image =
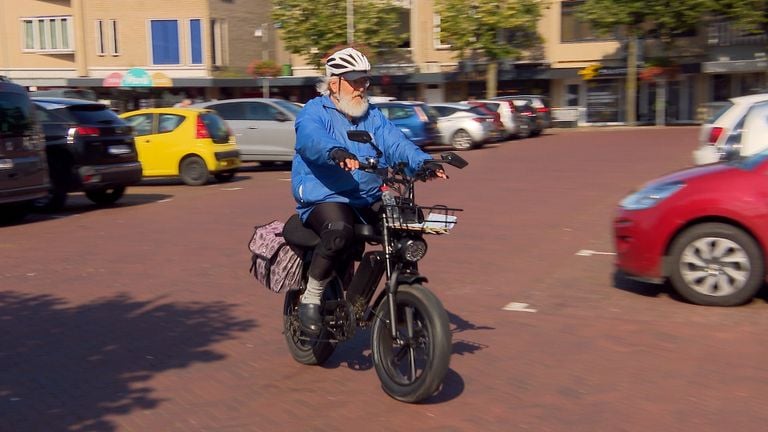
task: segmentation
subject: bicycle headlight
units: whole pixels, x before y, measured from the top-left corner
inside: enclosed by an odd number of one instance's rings
[[[424,257],[427,251],[427,246],[426,242],[420,239],[404,238],[399,241],[398,247],[398,251],[405,260],[412,262],[418,261]]]

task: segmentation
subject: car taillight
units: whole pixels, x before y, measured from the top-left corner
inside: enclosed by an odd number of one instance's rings
[[[420,107],[415,107],[415,111],[417,114],[417,115],[422,122],[429,122],[429,118],[427,116]]]
[[[545,107],[540,107],[535,110],[540,113],[545,113],[549,111],[549,108]]]
[[[75,131],[76,134],[80,136],[98,136],[100,135],[100,131],[98,128],[94,127],[82,126],[78,126]]]
[[[472,120],[477,121],[475,122],[482,123],[487,121],[490,120],[482,117],[481,117],[473,117]]]
[[[197,117],[196,128],[196,138],[199,139],[203,139],[210,138],[210,135],[208,131],[207,127],[200,116]]]
[[[723,132],[723,128],[721,127],[713,127],[710,131],[708,143],[711,145],[715,145],[719,138],[722,134]]]

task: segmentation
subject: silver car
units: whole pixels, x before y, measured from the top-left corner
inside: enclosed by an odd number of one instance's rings
[[[498,138],[493,117],[485,114],[477,107],[462,103],[433,103],[429,105],[437,111],[439,115],[437,125],[441,135],[443,144],[452,146],[455,150],[467,150]]]
[[[294,123],[301,107],[292,102],[281,99],[265,98],[241,98],[197,103],[192,106],[215,110],[227,122],[236,138],[242,161],[270,162],[275,161],[291,161],[294,155],[295,139]]]

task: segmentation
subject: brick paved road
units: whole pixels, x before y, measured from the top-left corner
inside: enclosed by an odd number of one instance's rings
[[[694,307],[670,297],[665,288],[613,279],[611,255],[577,256],[580,249],[611,253],[610,221],[615,203],[632,188],[657,175],[688,164],[695,144],[696,127],[554,132],[535,139],[514,141],[466,153],[470,167],[453,173],[449,183],[432,182],[421,189],[421,201],[445,203],[466,208],[453,234],[433,239],[423,270],[450,313],[454,342],[452,364],[443,391],[424,404],[408,405],[393,401],[381,391],[372,366],[366,331],[338,349],[325,367],[305,367],[292,362],[282,340],[280,318],[281,296],[270,294],[249,279],[247,241],[254,224],[285,218],[292,208],[286,171],[247,169],[231,183],[192,188],[173,182],[154,182],[130,189],[125,201],[115,208],[95,210],[82,196],[74,196],[65,212],[51,216],[33,216],[28,223],[0,228],[0,431],[340,431],[365,430],[481,431],[504,430],[559,431],[756,431],[765,429],[768,375],[764,361],[768,356],[768,307],[762,298],[743,308],[721,309]],[[510,302],[527,303],[529,311],[502,310]]]

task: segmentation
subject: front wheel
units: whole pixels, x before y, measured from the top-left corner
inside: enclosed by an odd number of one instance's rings
[[[763,255],[758,244],[749,234],[734,226],[720,223],[704,223],[689,228],[676,238],[670,250],[670,278],[673,288],[683,297],[694,304],[714,306],[736,306],[750,301],[762,285],[764,276]]]
[[[411,403],[418,402],[434,394],[441,384],[448,369],[452,344],[447,313],[439,300],[431,291],[420,285],[404,285],[399,287],[395,301],[397,338],[393,340],[391,331],[389,303],[386,296],[377,308],[371,332],[371,343],[373,362],[384,391],[392,397],[398,400]]]
[[[467,131],[463,129],[458,129],[454,134],[451,139],[451,145],[455,150],[459,151],[470,150],[473,146],[473,141],[471,135]]]
[[[119,200],[124,194],[126,188],[123,186],[109,188],[97,190],[91,190],[84,192],[88,199],[97,204],[102,205],[109,205],[113,204]]]

